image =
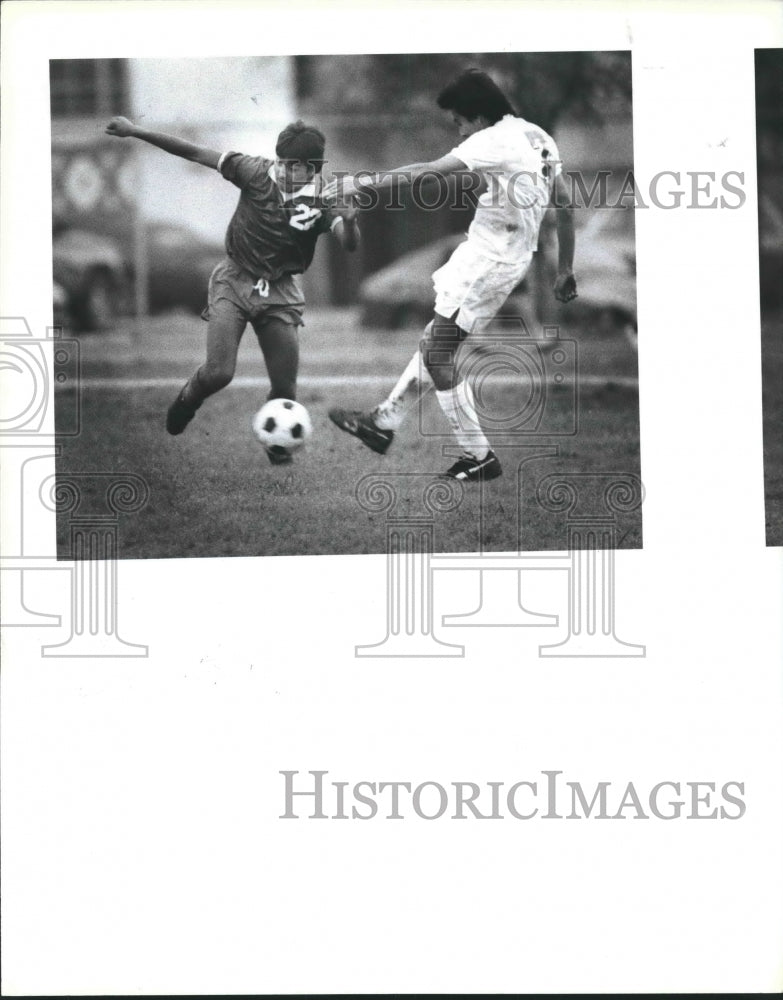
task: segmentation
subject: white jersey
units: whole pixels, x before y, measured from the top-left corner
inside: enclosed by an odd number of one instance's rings
[[[556,145],[550,136],[539,127],[519,117],[507,115],[498,122],[473,134],[452,150],[452,155],[460,159],[470,170],[480,173],[487,182],[487,190],[479,198],[475,216],[468,232],[468,239],[480,253],[492,260],[511,264],[528,252],[537,250],[539,231],[544,214],[549,202],[555,178],[562,170]]]

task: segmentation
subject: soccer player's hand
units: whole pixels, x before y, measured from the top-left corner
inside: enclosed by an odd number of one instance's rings
[[[334,208],[335,213],[341,217],[345,223],[350,223],[354,222],[358,214],[359,209],[355,199],[352,197],[345,200],[344,203],[336,204]]]
[[[576,282],[573,272],[567,272],[558,274],[553,288],[556,299],[561,302],[568,302],[577,297]]]
[[[133,135],[134,124],[127,118],[120,116],[116,116],[111,119],[106,128],[104,133],[119,137],[127,137]]]
[[[353,176],[344,176],[330,181],[325,187],[323,191],[323,197],[327,200],[339,200],[347,204],[350,203],[351,199],[357,194],[359,189],[356,185]]]

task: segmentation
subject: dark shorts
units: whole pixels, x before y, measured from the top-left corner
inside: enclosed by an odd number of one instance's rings
[[[208,320],[217,313],[227,311],[241,317],[256,328],[263,326],[266,321],[274,318],[297,327],[304,324],[303,309],[305,304],[299,275],[286,275],[274,282],[267,282],[252,276],[242,269],[230,258],[226,258],[213,271],[209,281],[208,304],[201,315],[203,319]]]

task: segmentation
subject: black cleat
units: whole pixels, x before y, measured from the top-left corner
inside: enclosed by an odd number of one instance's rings
[[[291,453],[281,446],[275,445],[266,448],[267,457],[272,465],[282,465],[292,463],[293,457]]]
[[[174,435],[178,435],[182,433],[193,418],[200,405],[193,406],[184,401],[185,386],[168,409],[166,423],[166,429],[169,434]]]
[[[331,409],[328,414],[333,423],[342,430],[357,437],[369,448],[379,454],[384,454],[392,443],[395,432],[377,427],[371,415],[358,411],[339,409]]]
[[[443,474],[447,477],[463,481],[487,481],[502,476],[502,468],[497,456],[490,450],[484,459],[479,460],[471,456],[464,455]]]

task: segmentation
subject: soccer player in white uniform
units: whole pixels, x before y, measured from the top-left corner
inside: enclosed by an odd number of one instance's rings
[[[409,396],[431,378],[440,405],[464,453],[445,475],[467,481],[495,478],[502,474],[501,466],[481,428],[471,387],[460,377],[455,358],[460,344],[469,334],[482,332],[529,269],[545,211],[553,199],[557,203],[558,271],[553,291],[558,301],[567,302],[577,296],[573,271],[574,225],[556,144],[542,129],[518,116],[492,79],[479,70],[468,70],[442,91],[436,103],[450,113],[463,141],[448,154],[431,162],[413,164],[367,177],[347,177],[334,181],[324,189],[324,197],[350,198],[365,187],[380,189],[390,186],[396,177],[411,183],[428,174],[446,175],[466,171],[480,173],[488,186],[480,198],[465,242],[459,245],[447,263],[434,273],[435,314],[417,351],[389,396],[370,413],[333,408],[328,415],[336,425],[382,455],[387,450],[404,416]]]

